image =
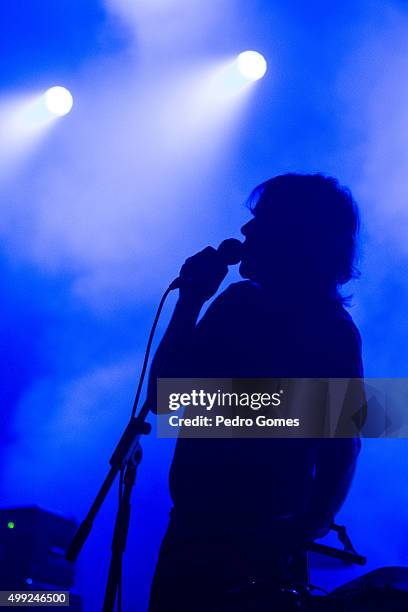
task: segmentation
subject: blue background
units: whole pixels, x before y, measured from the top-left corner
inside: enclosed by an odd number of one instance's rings
[[[106,471],[111,451],[128,418],[154,309],[165,287],[190,253],[234,235],[249,216],[244,201],[256,183],[285,171],[324,171],[350,186],[362,211],[361,280],[346,289],[354,293],[351,312],[362,333],[366,376],[406,377],[408,324],[406,316],[407,297],[408,43],[408,10],[405,2],[368,0],[358,2],[282,1],[114,0],[16,0],[2,5],[0,25],[0,214],[0,349],[3,411],[1,431],[1,505],[35,503],[82,519]],[[369,557],[368,568],[331,567],[315,558],[311,582],[330,588],[375,567],[407,564],[406,440],[365,441],[353,488],[338,520],[347,524],[356,548]],[[173,443],[152,437],[144,441],[145,458],[138,478],[125,569],[125,610],[144,610],[158,548],[166,523],[169,504],[167,477]],[[9,114],[27,96],[36,95],[53,85],[66,85],[74,95],[74,109],[12,155]],[[111,495],[78,562],[77,585],[85,600],[85,611],[99,609],[103,594],[117,491]],[[240,51],[257,48],[269,61],[266,77],[238,95],[229,97],[213,74]],[[159,329],[163,331],[175,297],[170,298]]]

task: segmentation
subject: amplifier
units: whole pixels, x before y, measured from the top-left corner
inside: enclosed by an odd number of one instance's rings
[[[74,565],[65,559],[64,554],[75,532],[77,524],[75,520],[34,506],[27,507],[0,508],[0,590],[31,588],[33,584],[40,583],[53,586],[62,590],[68,590],[74,584]]]

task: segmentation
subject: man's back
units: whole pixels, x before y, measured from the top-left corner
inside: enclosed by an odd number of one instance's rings
[[[347,312],[335,302],[316,303],[306,306],[301,301],[283,308],[255,284],[248,281],[232,285],[214,301],[196,328],[189,372],[180,372],[180,376],[200,378],[273,378],[356,377],[362,375],[360,340],[358,332]],[[271,439],[193,439],[179,438],[170,474],[171,494],[177,511],[187,514],[192,512],[205,514],[210,523],[224,514],[234,518],[239,522],[243,516],[256,518],[259,525],[270,522],[271,517],[303,514],[307,509],[312,491],[316,463],[323,444],[330,444],[334,454],[338,454],[355,442],[344,440],[331,441]]]

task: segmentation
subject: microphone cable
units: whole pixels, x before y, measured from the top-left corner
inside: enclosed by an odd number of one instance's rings
[[[136,412],[140,397],[144,381],[148,363],[152,344],[154,336],[161,313],[165,302],[169,294],[174,288],[170,285],[163,294],[159,303],[150,332],[145,352],[142,368],[132,410],[130,421],[136,417]],[[138,416],[138,418],[144,419],[147,415],[149,411],[149,407],[145,404]]]

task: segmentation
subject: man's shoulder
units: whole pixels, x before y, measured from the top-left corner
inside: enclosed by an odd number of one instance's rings
[[[352,317],[350,313],[346,310],[342,304],[338,304],[333,314],[335,318],[336,322],[336,329],[338,334],[348,339],[354,341],[361,349],[361,336],[357,326]]]

